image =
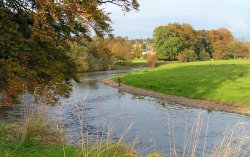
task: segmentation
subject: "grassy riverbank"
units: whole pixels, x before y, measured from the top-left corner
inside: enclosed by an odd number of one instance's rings
[[[123,83],[132,86],[154,91],[170,95],[183,96],[189,98],[198,99],[213,100],[236,104],[243,104],[250,105],[250,60],[230,60],[226,61],[211,61],[203,62],[181,63],[177,63],[165,65],[161,66],[161,67],[144,70],[127,74],[125,74],[122,78]]]
[[[3,157],[63,157],[64,155],[64,150],[65,152],[65,156],[68,157],[77,157],[84,156],[80,147],[72,146],[65,146],[64,148],[61,146],[53,146],[41,143],[37,143],[36,145],[32,145],[16,149],[10,151],[0,148],[0,156]],[[84,154],[88,154],[87,157],[97,157],[95,156],[103,157],[107,157],[111,156],[116,157],[138,157],[138,155],[121,145],[115,144],[105,144],[100,148],[89,148],[87,152],[86,148],[84,151]]]
[[[61,157],[65,156],[70,157],[84,156],[89,157],[97,157],[95,156],[103,157],[107,157],[111,156],[116,157],[135,157],[140,156],[131,148],[126,147],[122,142],[112,143],[111,142],[101,143],[98,142],[98,146],[88,144],[87,146],[85,143],[83,147],[79,146],[74,146],[68,145],[64,146],[64,137],[59,130],[54,130],[50,122],[48,122],[43,118],[33,118],[24,125],[17,124],[11,123],[0,123],[0,156],[3,157]]]

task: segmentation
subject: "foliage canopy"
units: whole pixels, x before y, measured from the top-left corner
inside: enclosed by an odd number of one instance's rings
[[[178,55],[178,58],[185,61],[190,59],[185,58],[184,52],[189,52],[194,51],[198,59],[202,60],[210,58],[217,59],[230,59],[243,58],[247,57],[248,53],[247,47],[241,42],[237,41],[229,30],[225,28],[221,28],[216,30],[194,30],[192,26],[188,24],[184,24],[172,23],[174,24],[169,24],[165,26],[161,26],[157,27],[154,31],[154,46],[156,50],[159,59],[168,60],[176,60]],[[191,51],[185,51],[189,49]]]
[[[19,101],[18,95],[25,91],[34,92],[35,88],[39,85],[42,89],[48,86],[50,87],[49,91],[55,95],[66,96],[69,94],[71,85],[69,80],[73,79],[77,81],[77,66],[75,62],[69,54],[69,41],[77,42],[91,40],[91,31],[93,30],[97,36],[103,37],[105,35],[111,33],[112,29],[110,25],[110,21],[109,14],[102,8],[103,4],[111,3],[120,6],[125,11],[129,11],[133,9],[138,9],[139,5],[136,0],[112,0],[108,1],[102,0],[76,0],[70,1],[58,0],[54,1],[46,0],[0,0],[0,75],[0,92],[5,103],[11,103]]]

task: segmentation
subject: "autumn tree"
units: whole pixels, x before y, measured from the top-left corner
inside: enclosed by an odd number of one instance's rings
[[[247,47],[249,54],[250,52],[250,42],[246,42],[245,45]]]
[[[133,54],[134,58],[141,58],[142,54],[142,50],[140,45],[139,44],[135,44],[133,50]]]
[[[227,49],[227,57],[230,59],[235,59],[240,58],[242,59],[247,57],[249,53],[248,50],[247,46],[242,42],[235,40],[233,42],[232,40],[229,44],[228,42]]]
[[[245,45],[246,47],[247,45],[247,47],[250,51],[250,42],[246,42]]]
[[[11,103],[19,101],[18,95],[25,91],[33,93],[35,89],[39,84],[41,90],[49,86],[51,94],[61,96],[68,96],[71,88],[71,79],[77,80],[77,66],[69,53],[69,41],[77,42],[91,40],[91,30],[93,30],[97,36],[103,37],[106,34],[111,33],[111,30],[109,14],[101,7],[104,4],[111,3],[120,6],[125,11],[129,11],[132,9],[137,9],[139,6],[136,0],[115,0],[107,1],[103,0],[81,1],[61,1],[39,0],[0,0],[0,87],[0,91],[3,95],[4,103]]]
[[[105,39],[97,37],[93,37],[91,41],[87,41],[85,45],[81,45],[73,41],[70,45],[70,54],[74,59],[76,62],[78,66],[77,67],[78,72],[94,71],[103,70],[110,70],[113,63],[114,57],[112,53],[108,43]]]
[[[114,59],[121,63],[122,62],[123,62],[130,59],[131,57],[131,49],[132,49],[129,41],[125,38],[118,36],[116,37],[111,37],[106,39],[109,44],[110,49],[114,56]]]
[[[227,59],[228,56],[227,45],[234,40],[232,33],[227,29],[223,28],[215,30],[212,30],[208,31],[208,37],[210,40],[212,44],[213,50],[213,58],[216,59]]]
[[[190,49],[194,50],[195,48],[196,31],[193,29],[192,25],[184,23],[185,24],[178,25],[180,24],[173,24],[172,28],[173,27],[175,27],[176,33],[177,31],[177,36],[180,38],[183,43],[183,49]]]

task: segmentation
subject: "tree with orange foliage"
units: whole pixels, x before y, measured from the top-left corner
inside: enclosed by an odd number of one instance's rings
[[[131,49],[131,46],[128,40],[119,36],[117,37],[113,37],[115,38],[111,39],[110,46],[111,50],[114,55],[115,59],[119,61],[120,63],[125,61],[131,58],[131,52],[130,54]]]
[[[77,1],[73,0],[12,0],[0,0],[0,87],[0,93],[3,94],[4,103],[14,103],[19,101],[18,97],[22,92],[27,91],[32,93],[38,85],[41,90],[50,87],[49,91],[58,98],[58,96],[69,96],[71,89],[71,79],[78,81],[77,76],[77,66],[72,58],[69,54],[69,42],[76,42],[80,43],[83,41],[91,40],[91,30],[93,30],[97,36],[103,37],[107,34],[110,34],[112,30],[109,15],[101,6],[110,3],[121,7],[123,11],[137,10],[139,6],[137,0],[81,0]]]
[[[226,59],[228,55],[227,49],[227,45],[234,40],[232,33],[227,29],[225,28],[215,30],[207,31],[208,37],[210,40],[212,44],[213,50],[213,58],[216,59]]]
[[[242,59],[247,57],[249,53],[247,46],[242,42],[234,40],[235,41],[230,42],[227,46],[227,51],[229,60],[230,59],[236,59],[240,58]]]

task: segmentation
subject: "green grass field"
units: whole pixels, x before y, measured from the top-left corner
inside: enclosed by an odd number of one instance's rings
[[[203,62],[181,63],[177,63],[164,65],[157,68],[148,69],[123,75],[122,78],[123,83],[133,86],[162,93],[170,95],[182,96],[197,99],[216,100],[236,104],[243,104],[250,105],[250,60],[229,60],[227,61],[211,61]]]

